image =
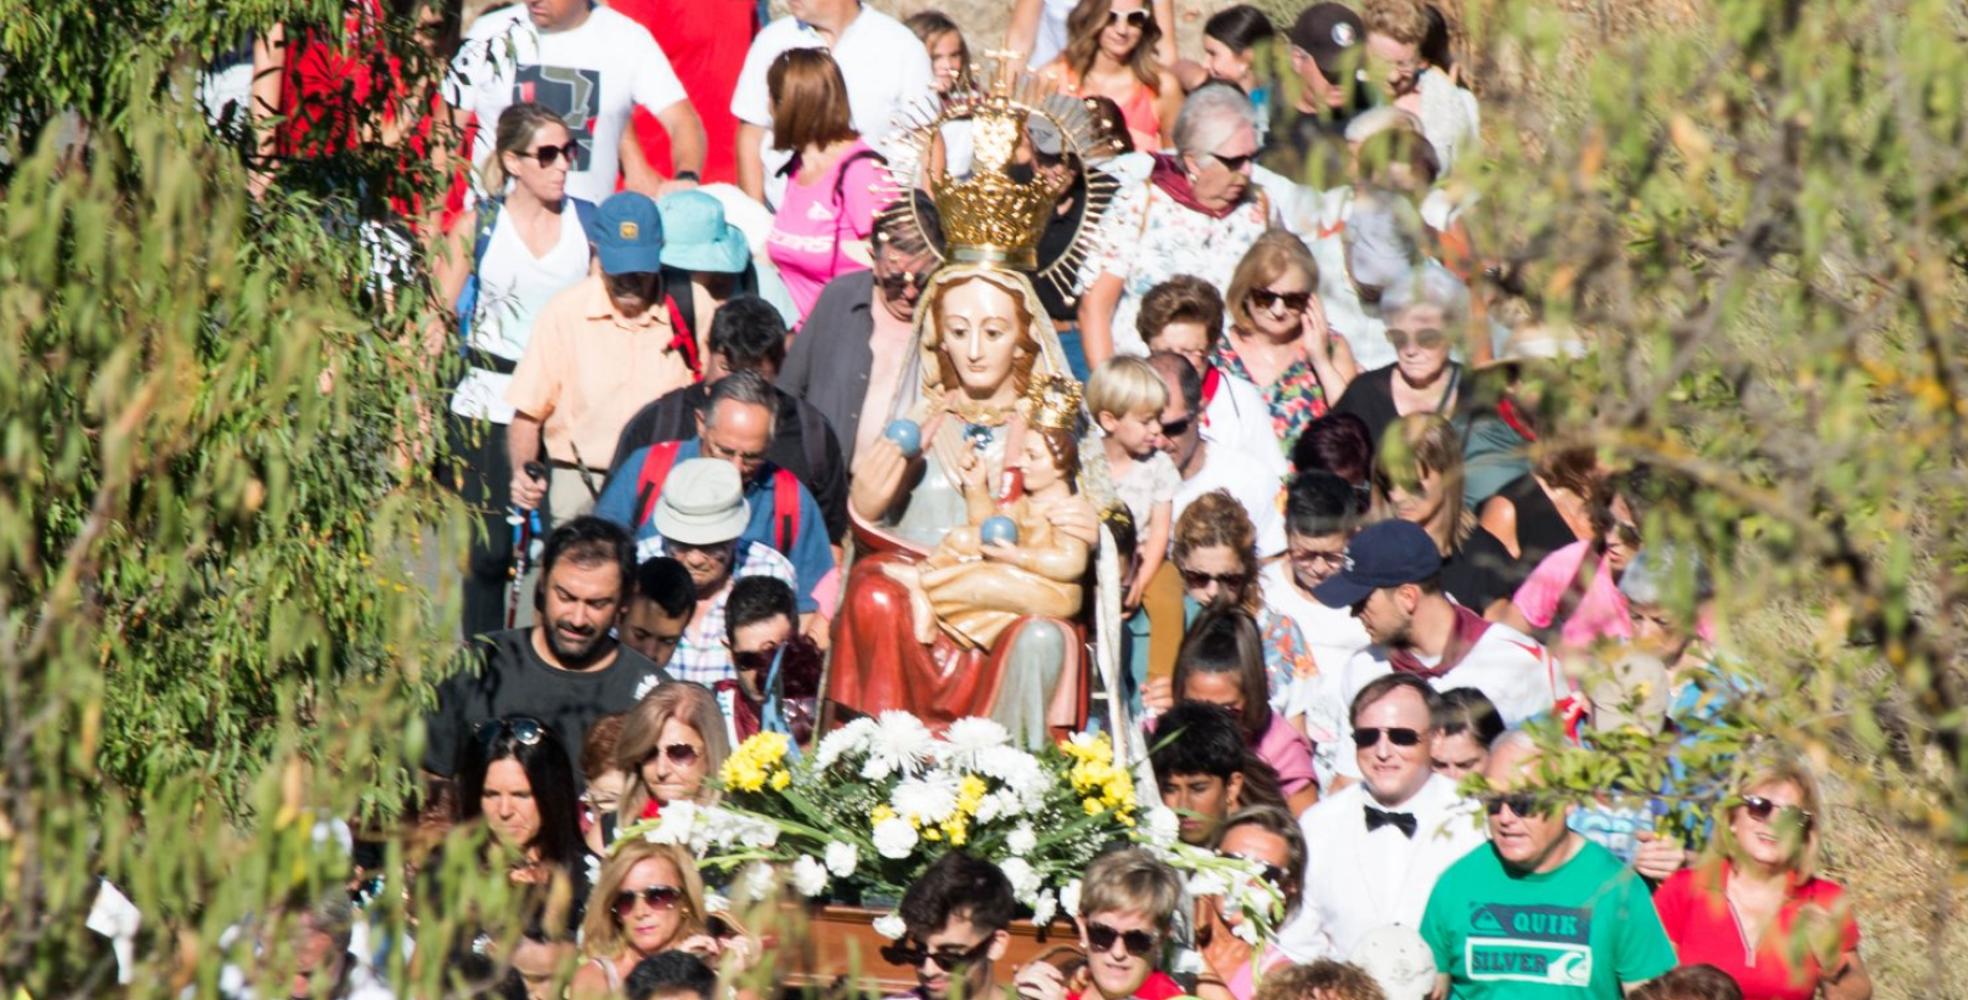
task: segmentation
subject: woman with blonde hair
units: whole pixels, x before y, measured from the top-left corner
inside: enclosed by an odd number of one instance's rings
[[[682,950],[714,963],[726,952],[734,953],[742,965],[758,953],[752,943],[741,935],[720,936],[720,931],[731,926],[728,918],[707,911],[705,888],[688,848],[633,838],[619,844],[602,867],[581,925],[582,944],[589,960],[576,971],[568,993],[576,1000],[622,996],[625,979],[640,961],[668,950]]]
[[[507,607],[508,573],[512,560],[512,530],[505,520],[512,472],[506,438],[515,410],[505,402],[506,390],[530,340],[536,314],[559,292],[584,279],[590,267],[590,245],[582,221],[595,207],[566,194],[567,179],[580,150],[560,115],[538,103],[520,101],[500,114],[493,136],[495,149],[482,170],[487,196],[456,222],[430,255],[439,296],[455,311],[466,356],[463,375],[451,397],[449,425],[455,454],[464,459],[461,471],[445,473],[485,528],[473,533],[464,590],[464,633],[471,636],[509,626]],[[439,340],[425,345],[434,355],[449,345]]]
[[[1464,504],[1461,436],[1448,421],[1434,414],[1411,414],[1397,418],[1380,439],[1373,475],[1373,520],[1399,518],[1422,526],[1443,554],[1442,586],[1459,604],[1482,615],[1494,610],[1500,614],[1513,592],[1514,561],[1501,543],[1479,524]]]
[[[1041,71],[1059,81],[1060,92],[1079,98],[1102,96],[1112,99],[1119,107],[1136,149],[1153,153],[1166,148],[1182,104],[1183,90],[1174,75],[1157,60],[1157,43],[1172,26],[1160,24],[1148,0],[1082,0],[1067,17],[1068,40],[1062,53]]]
[[[1266,400],[1279,447],[1287,452],[1307,424],[1326,413],[1346,392],[1358,369],[1349,344],[1329,327],[1318,293],[1320,269],[1306,245],[1290,232],[1273,229],[1261,236],[1243,256],[1230,280],[1225,300],[1230,322],[1214,361],[1223,371],[1258,386]]]
[[[625,715],[616,751],[616,765],[627,778],[616,816],[617,827],[625,827],[659,812],[662,805],[677,801],[708,802],[715,791],[705,780],[718,772],[731,750],[725,720],[713,691],[692,682],[668,682],[656,687]]]
[[[1824,806],[1817,781],[1807,762],[1791,748],[1770,745],[1748,756],[1739,788],[1715,828],[1710,861],[1675,873],[1656,892],[1654,903],[1682,965],[1707,963],[1735,978],[1747,1000],[1867,1000],[1873,993],[1870,977],[1858,953],[1859,929],[1841,885],[1818,876]]]

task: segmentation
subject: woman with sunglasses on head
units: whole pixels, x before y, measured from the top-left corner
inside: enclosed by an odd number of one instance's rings
[[[1273,429],[1280,448],[1287,451],[1308,423],[1328,412],[1333,402],[1347,392],[1357,370],[1349,344],[1329,327],[1318,293],[1319,267],[1302,241],[1285,230],[1270,230],[1257,240],[1240,261],[1225,294],[1231,324],[1217,351],[1216,364],[1226,372],[1259,386],[1269,407]]]
[[[1334,407],[1334,412],[1351,413],[1363,419],[1376,442],[1397,418],[1415,414],[1436,414],[1459,421],[1470,400],[1463,389],[1464,367],[1451,358],[1452,349],[1461,342],[1469,323],[1470,298],[1465,285],[1440,264],[1426,262],[1382,289],[1380,302],[1387,341],[1396,354],[1390,365],[1361,373],[1348,385]]]
[[[1136,149],[1152,152],[1165,149],[1181,107],[1183,92],[1178,80],[1157,60],[1156,49],[1165,32],[1148,0],[1082,0],[1067,17],[1068,41],[1063,51],[1040,72],[1058,81],[1060,92],[1076,97],[1106,96],[1119,106]]]
[[[1143,697],[1151,711],[1162,711],[1181,701],[1199,701],[1222,705],[1238,718],[1247,746],[1276,773],[1287,807],[1297,816],[1318,800],[1310,741],[1275,708],[1276,694],[1266,676],[1257,623],[1246,609],[1236,606],[1217,606],[1206,612],[1192,626],[1179,651],[1172,679],[1151,683]]]
[[[658,814],[662,805],[675,801],[709,802],[716,792],[705,780],[718,772],[730,752],[725,719],[711,690],[692,682],[667,682],[656,687],[626,715],[615,761],[628,779],[615,819],[623,827]]]
[[[459,822],[482,820],[493,834],[487,852],[505,860],[513,884],[537,887],[537,901],[544,905],[555,882],[564,881],[572,886],[572,900],[585,899],[587,853],[581,830],[576,778],[566,750],[551,728],[531,717],[513,716],[482,723],[460,759],[457,808]]]
[[[1713,861],[1678,871],[1654,893],[1655,907],[1682,965],[1711,964],[1732,976],[1742,988],[1745,1000],[1865,1000],[1873,995],[1870,977],[1858,953],[1859,929],[1841,885],[1817,876],[1823,806],[1816,778],[1803,758],[1788,748],[1771,745],[1748,757],[1739,794],[1730,802],[1714,832]]]
[[[1292,707],[1301,665],[1311,664],[1310,651],[1296,623],[1265,605],[1259,573],[1256,528],[1244,506],[1226,491],[1217,490],[1199,496],[1177,517],[1170,560],[1180,576],[1184,593],[1185,651],[1201,626],[1199,615],[1219,608],[1239,608],[1258,630],[1260,655],[1257,699],[1282,714]],[[1144,704],[1152,710],[1163,710],[1186,697],[1172,678],[1151,678],[1143,690]],[[1287,780],[1287,793],[1299,792],[1299,786]],[[1281,777],[1292,774],[1280,768]]]
[[[515,412],[505,401],[506,389],[528,343],[536,314],[558,293],[588,274],[591,247],[580,218],[594,207],[566,195],[566,181],[578,149],[561,117],[541,104],[522,101],[501,113],[494,137],[496,150],[483,168],[485,189],[492,194],[459,219],[442,247],[433,254],[434,277],[442,300],[455,308],[467,351],[467,366],[451,402],[450,422],[457,452],[465,459],[461,479],[455,484],[464,500],[479,512],[485,529],[482,539],[475,532],[465,590],[464,632],[470,636],[507,627],[505,608],[512,535],[505,508],[511,472],[505,435]],[[448,348],[434,340],[425,346],[433,355]]]
[[[688,848],[633,838],[620,842],[601,869],[581,927],[584,949],[589,958],[575,973],[568,995],[576,1000],[624,997],[624,982],[639,962],[669,950],[686,951],[714,964],[727,953],[735,955],[739,966],[749,965],[760,953],[757,944],[741,933],[732,934],[730,917],[707,911],[705,888]]]

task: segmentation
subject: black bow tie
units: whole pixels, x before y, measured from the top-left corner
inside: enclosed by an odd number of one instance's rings
[[[1386,825],[1392,825],[1410,840],[1414,837],[1418,828],[1418,821],[1412,813],[1383,811],[1370,805],[1365,807],[1365,828],[1370,832]]]

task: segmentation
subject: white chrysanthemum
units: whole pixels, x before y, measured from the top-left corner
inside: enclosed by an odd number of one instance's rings
[[[1018,794],[1010,789],[1001,789],[988,795],[980,802],[976,817],[980,823],[988,824],[1000,819],[1006,819],[1026,814],[1029,810]]]
[[[930,755],[934,738],[921,721],[908,713],[894,710],[881,713],[874,732],[868,739],[867,757],[860,775],[867,780],[883,780],[893,775],[913,775]]]
[[[991,719],[978,717],[966,717],[951,724],[947,729],[938,750],[945,765],[965,771],[978,771],[980,760],[985,752],[1007,745],[1010,735],[1003,725]]]
[[[795,886],[802,895],[810,898],[820,896],[825,893],[829,882],[828,872],[825,866],[810,855],[802,855],[794,861],[792,868],[792,876]]]
[[[849,878],[858,867],[858,849],[853,845],[837,841],[831,841],[825,847],[825,867],[837,878]]]
[[[817,769],[824,771],[849,754],[856,754],[864,751],[868,740],[875,733],[876,725],[872,718],[861,717],[823,737],[815,753],[815,765]]]
[[[735,816],[734,833],[736,842],[746,847],[754,849],[769,849],[776,846],[780,832],[778,826],[770,821],[746,816]]]
[[[1147,811],[1143,819],[1142,827],[1149,844],[1165,847],[1174,844],[1178,839],[1180,823],[1179,816],[1172,810],[1162,806],[1155,806]]]
[[[892,806],[904,818],[915,820],[920,825],[942,823],[956,811],[959,781],[954,775],[934,774],[921,778],[906,779],[897,784],[892,796]]]
[[[917,845],[919,837],[915,828],[905,820],[898,818],[891,818],[876,824],[873,830],[873,840],[877,851],[882,857],[897,860],[909,857]]]
[[[1000,869],[1012,886],[1016,900],[1031,907],[1036,905],[1041,886],[1041,879],[1039,874],[1030,863],[1021,858],[1014,857],[1005,859],[998,864]]]
[[[900,940],[907,931],[906,924],[898,914],[891,912],[873,921],[872,928],[883,937],[892,940]]]
[[[724,913],[730,911],[732,907],[732,899],[707,888],[705,892],[704,902],[707,913]]]
[[[1043,928],[1050,924],[1058,912],[1058,903],[1051,892],[1043,892],[1032,906],[1033,910],[1033,916],[1032,920],[1035,926]]]
[[[644,839],[652,844],[690,845],[697,826],[697,806],[687,800],[664,805],[656,826],[644,833]]]
[[[1221,896],[1231,891],[1231,880],[1214,871],[1193,871],[1187,881],[1186,888],[1190,896]]]
[[[1037,847],[1037,837],[1029,824],[1020,823],[1007,837],[1006,846],[1012,855],[1022,857],[1032,852]]]
[[[1079,912],[1081,896],[1083,886],[1081,880],[1075,878],[1059,891],[1059,904],[1063,911],[1069,915],[1077,915]]]
[[[745,868],[734,884],[734,889],[740,898],[751,901],[765,900],[773,894],[778,878],[778,873],[772,865],[762,861],[752,863]]]

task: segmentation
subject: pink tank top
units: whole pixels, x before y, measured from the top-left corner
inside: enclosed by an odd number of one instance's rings
[[[1125,102],[1119,102],[1123,119],[1137,152],[1160,152],[1165,146],[1161,132],[1156,92],[1146,84],[1137,82],[1131,95]],[[1096,95],[1082,87],[1077,75],[1067,68],[1064,72],[1061,91],[1071,96],[1083,98]]]

